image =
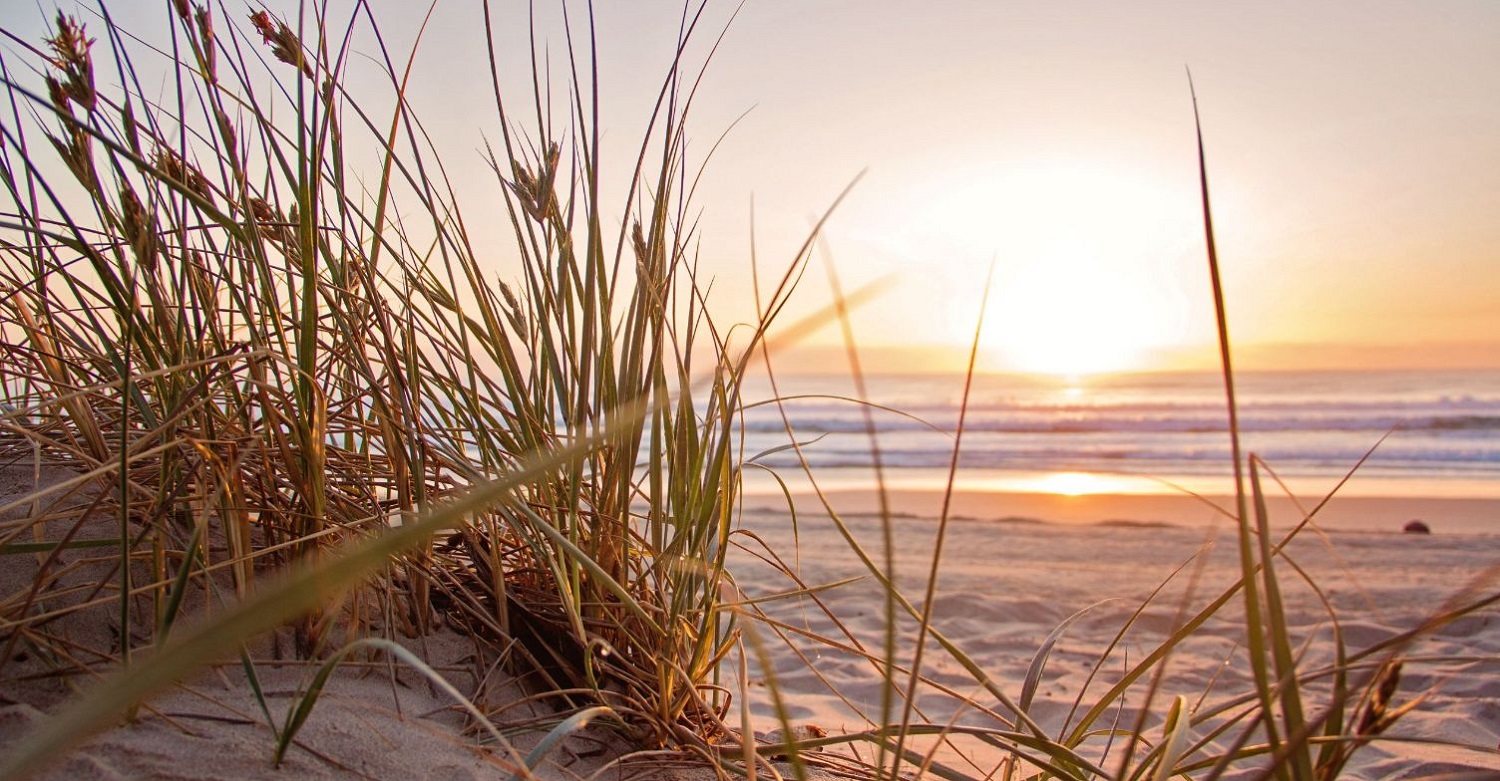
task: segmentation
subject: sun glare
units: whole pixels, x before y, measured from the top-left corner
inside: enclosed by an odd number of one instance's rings
[[[996,303],[985,337],[1006,368],[1027,372],[1075,376],[1139,368],[1150,349],[1162,341],[1160,322],[1138,303],[1144,292],[1141,283],[1100,263],[1085,246],[1054,245],[1046,255],[1015,270],[996,295]]]
[[[1183,214],[1192,215],[1191,204],[1180,204],[1181,195],[1147,172],[1136,171],[1118,160],[1041,159],[1018,165],[978,167],[952,179],[926,210],[915,210],[913,222],[931,221],[955,250],[943,257],[972,257],[972,262],[931,269],[937,275],[951,276],[950,300],[976,296],[985,265],[994,257],[996,268],[983,337],[988,370],[1079,376],[1151,368],[1156,353],[1181,344],[1191,314],[1178,286],[1183,276],[1177,268]],[[972,338],[973,321],[966,308],[957,305],[951,310],[966,313],[949,324],[949,340],[960,345]]]
[[[1082,472],[1057,472],[1040,476],[1034,481],[1033,488],[1036,492],[1068,496],[1079,496],[1110,492],[1117,487],[1118,482],[1103,476]]]

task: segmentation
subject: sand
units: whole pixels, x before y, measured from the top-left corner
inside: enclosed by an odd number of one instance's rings
[[[932,615],[933,624],[1017,699],[1028,667],[1051,631],[1079,611],[1088,611],[1063,634],[1051,654],[1031,713],[1054,735],[1076,702],[1094,703],[1125,666],[1152,651],[1189,613],[1212,600],[1239,576],[1237,544],[1232,527],[1172,498],[1089,499],[991,496],[961,500],[966,519],[950,524]],[[1446,600],[1472,587],[1490,595],[1500,593],[1500,536],[1470,533],[1401,534],[1394,518],[1496,517],[1493,502],[1361,501],[1392,519],[1391,531],[1306,532],[1287,551],[1334,603],[1350,651],[1366,648],[1419,625]],[[1458,771],[1500,771],[1500,613],[1492,607],[1419,638],[1409,646],[1396,701],[1427,697],[1386,736],[1453,741],[1472,749],[1383,741],[1362,748],[1343,778],[1370,779],[1413,778]],[[858,731],[879,720],[881,680],[870,663],[853,654],[797,639],[810,665],[787,653],[776,654],[771,675],[792,697],[790,717],[835,731]],[[1236,599],[1173,654],[1162,683],[1166,694],[1182,694],[1205,708],[1251,689],[1252,673],[1244,661],[1242,612]],[[768,611],[790,625],[876,650],[882,646],[885,604],[879,589],[868,578],[819,594],[851,634],[847,637],[807,599],[775,604]],[[926,511],[934,497],[907,493],[893,501],[906,514],[894,520],[896,582],[914,603],[922,601],[937,526]],[[813,585],[867,575],[841,536],[811,511],[799,518],[797,561],[804,582]],[[1297,638],[1310,638],[1303,664],[1310,668],[1329,658],[1329,617],[1313,593],[1282,565],[1290,625]],[[924,667],[931,679],[999,709],[954,658],[929,643]],[[1086,678],[1132,614],[1180,565],[1193,562],[1152,601],[1085,693]],[[765,510],[746,521],[780,550],[790,550],[793,532],[786,514]],[[975,751],[973,740],[939,757],[971,774],[984,774],[1000,761],[994,752]],[[873,558],[884,561],[879,517],[862,513],[849,518],[854,536]],[[954,720],[957,700],[933,693],[919,700],[929,722]],[[750,597],[763,597],[787,588],[764,570],[745,579]],[[757,719],[774,722],[771,699],[763,695],[752,704]],[[995,726],[991,719],[967,711],[956,716],[960,724]],[[903,658],[910,658],[914,623],[906,620]],[[1049,512],[1068,523],[1032,520]]]
[[[1075,613],[1087,609],[1054,646],[1031,711],[1049,731],[1060,728],[1077,698],[1091,702],[1126,661],[1144,657],[1180,620],[1182,606],[1203,605],[1235,577],[1237,563],[1230,529],[1203,507],[1175,500],[969,496],[950,529],[931,620],[1014,698],[1020,697],[1023,675],[1051,631]],[[514,758],[478,745],[473,726],[448,697],[410,669],[388,664],[348,665],[337,674],[279,770],[271,764],[274,736],[233,659],[152,700],[134,719],[87,740],[42,772],[40,778],[505,778]],[[1422,622],[1437,606],[1489,572],[1487,594],[1498,590],[1491,568],[1500,563],[1500,537],[1466,531],[1494,516],[1493,502],[1372,502],[1358,509],[1392,519],[1428,518],[1436,533],[1424,536],[1374,531],[1308,534],[1290,550],[1337,607],[1350,648],[1366,647]],[[1396,701],[1427,697],[1390,735],[1449,741],[1465,746],[1378,742],[1361,750],[1346,779],[1416,778],[1449,771],[1500,770],[1500,615],[1492,608],[1422,637],[1411,648]],[[859,730],[878,717],[881,681],[876,668],[858,655],[799,638],[789,648],[764,626],[754,630],[769,646],[769,670],[751,659],[748,699],[756,730],[778,727],[767,684],[773,679],[785,695],[791,720],[834,732]],[[1251,676],[1240,660],[1241,621],[1233,604],[1173,654],[1162,688],[1208,706],[1247,689]],[[794,543],[791,518],[783,509],[748,509],[743,521],[813,585],[866,575],[840,533],[805,500]],[[853,638],[849,639],[807,599],[771,602],[767,612],[790,625],[878,650],[885,623],[881,593],[867,578],[819,593]],[[474,643],[447,629],[424,641],[406,641],[457,687],[503,721],[524,692],[499,676]],[[11,660],[0,677],[0,749],[26,737],[88,680],[27,679],[37,660]],[[611,764],[626,748],[595,733],[570,739],[549,754],[539,774],[545,778],[704,778],[654,756],[647,762]],[[897,498],[895,569],[898,586],[915,601],[921,601],[936,526],[934,496],[905,493]],[[1299,636],[1311,636],[1306,665],[1325,657],[1328,617],[1307,589],[1289,587],[1290,624]],[[262,662],[259,668],[274,720],[280,720],[312,673],[308,666]],[[1207,545],[1212,549],[1150,605],[1086,692],[1084,681],[1125,621],[1165,578]],[[839,496],[857,540],[878,560],[885,555],[871,496]],[[929,646],[925,667],[929,678],[995,708],[955,659]],[[764,597],[788,589],[786,578],[738,554],[734,570],[747,596]],[[919,701],[927,721],[985,725],[987,717],[931,691]],[[995,768],[1000,758],[970,743],[938,752],[941,760],[979,776]],[[0,557],[6,595],[27,577],[27,555]],[[107,632],[107,620],[80,614],[67,632]],[[523,753],[538,735],[517,739]]]
[[[1225,523],[1231,516],[1223,512],[1234,508],[1233,497],[1215,495],[1201,498],[1177,494],[1088,494],[1075,496],[1038,493],[1007,493],[970,490],[953,495],[949,517],[971,520],[1021,519],[1066,524],[1113,522],[1199,526]],[[1324,529],[1351,531],[1400,531],[1409,520],[1422,519],[1436,532],[1500,535],[1500,485],[1492,498],[1332,496],[1316,515],[1317,524]],[[942,495],[935,490],[899,489],[887,493],[887,501],[892,513],[920,517],[938,517],[942,507]],[[1296,502],[1283,495],[1268,496],[1268,513],[1273,527],[1288,527],[1301,520],[1305,510],[1316,506],[1324,496],[1298,496]],[[869,491],[837,490],[826,493],[833,507],[841,513],[871,513],[880,510],[876,495]],[[785,507],[780,494],[760,493],[746,497],[745,507],[774,513]],[[798,493],[795,500],[800,509],[814,513],[822,507],[812,494]]]
[[[293,660],[291,631],[283,630],[246,646],[267,707],[263,711],[240,660],[233,657],[152,698],[131,718],[79,744],[35,776],[46,779],[282,779],[291,778],[480,779],[508,778],[544,734],[535,730],[509,735],[512,752],[480,744],[477,726],[452,696],[407,664],[366,656],[338,666],[279,767],[273,761],[277,733],[314,679],[318,664]],[[40,593],[32,594],[39,567],[36,554],[0,555],[0,645],[11,652],[0,671],[0,752],[45,726],[49,713],[66,707],[94,682],[118,669],[113,657],[119,623],[112,587],[117,571],[111,548],[66,551],[46,568],[51,574]],[[501,729],[547,715],[526,687],[498,667],[493,647],[443,626],[421,639],[393,635]],[[647,772],[670,777],[656,769],[615,768],[611,763],[630,748],[598,730],[564,739],[535,769],[543,779],[628,778]],[[39,481],[29,468],[0,466],[0,508],[75,476],[64,469],[43,469]],[[0,514],[0,525],[27,529],[20,541],[31,540],[31,516],[89,502],[90,492],[69,496],[61,492]],[[72,659],[51,659],[32,642],[9,643],[22,623],[51,639],[45,648],[66,648]],[[73,539],[108,538],[117,534],[113,519],[92,517],[73,532]],[[185,625],[222,606],[191,589],[182,621]],[[67,536],[72,522],[45,521],[45,540]],[[17,622],[21,615],[57,614],[43,623]],[[151,628],[132,625],[138,647]],[[137,571],[136,583],[147,582],[146,573]]]

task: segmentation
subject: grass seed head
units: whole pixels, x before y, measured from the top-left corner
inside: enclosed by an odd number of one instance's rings
[[[1371,697],[1357,729],[1357,734],[1361,736],[1372,736],[1379,735],[1393,723],[1402,711],[1392,711],[1390,706],[1395,693],[1399,686],[1402,664],[1398,659],[1386,663],[1380,670],[1371,685]]]
[[[193,165],[185,160],[172,149],[158,145],[153,156],[153,165],[165,176],[212,204],[214,200],[213,190],[207,178]]]
[[[258,197],[251,197],[249,201],[252,215],[258,224],[274,224],[279,222],[279,216],[275,209],[266,201]]]
[[[250,16],[251,23],[267,45],[271,46],[273,55],[279,60],[296,67],[309,78],[313,78],[313,72],[303,53],[304,50],[300,40],[284,21],[277,19],[273,20],[269,13],[263,10],[254,12]]]
[[[150,273],[155,271],[160,248],[157,233],[155,215],[148,212],[132,188],[127,184],[122,184],[120,191],[122,219],[127,239],[135,254],[138,263]]]
[[[523,311],[519,301],[511,287],[502,281],[499,284],[500,290],[507,305],[514,314],[520,315]]]
[[[55,55],[51,63],[62,72],[63,78],[54,84],[52,78],[48,79],[49,91],[53,91],[53,104],[58,105],[57,89],[65,94],[68,99],[81,105],[88,111],[93,111],[97,102],[90,49],[94,41],[86,37],[84,26],[60,11],[57,18],[57,35],[45,40]]]
[[[295,204],[289,211],[289,217],[283,218],[273,205],[260,197],[253,196],[249,197],[249,209],[251,220],[264,237],[280,248],[284,252],[290,253],[296,250],[296,235],[291,225],[298,221],[299,216]]]
[[[196,289],[200,301],[218,301],[219,289],[217,278],[209,273],[206,260],[203,254],[197,250],[188,250],[186,269],[191,283]]]
[[[61,115],[71,115],[71,98],[62,83],[52,76],[46,76],[45,81],[51,102],[55,110]]]
[[[47,138],[75,178],[91,193],[100,193],[98,176],[95,169],[90,137],[77,122],[70,122],[65,141],[48,133]]]
[[[645,266],[650,255],[641,224],[638,220],[633,225],[631,238],[633,249],[639,265]]]
[[[237,155],[238,144],[234,124],[222,110],[215,108],[215,123],[225,149],[224,158],[234,160]]]
[[[512,166],[514,181],[511,185],[517,196],[522,208],[529,217],[538,222],[544,222],[546,218],[544,203],[539,201],[538,196],[539,187],[536,178],[517,160]]]
[[[206,7],[196,7],[194,11],[194,19],[199,33],[202,55],[204,59],[203,66],[206,78],[211,82],[217,82],[215,39],[211,15]]]

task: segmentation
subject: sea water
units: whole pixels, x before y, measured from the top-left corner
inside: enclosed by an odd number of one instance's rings
[[[865,403],[848,374],[788,376],[752,384],[745,400],[782,400],[749,407],[744,416],[745,459],[785,474],[800,472],[804,460],[824,486],[854,487],[871,484],[877,463],[888,486],[940,489],[947,479],[956,444],[959,487],[1061,493],[1169,493],[1183,488],[1217,496],[1233,492],[1233,463],[1225,392],[1221,376],[1207,372],[1130,374],[1078,379],[983,374],[974,378],[959,437],[964,378],[957,374],[891,374],[866,377]],[[1238,425],[1246,458],[1252,453],[1289,485],[1322,491],[1352,474],[1344,494],[1500,499],[1500,370],[1392,371],[1246,372],[1237,376]]]

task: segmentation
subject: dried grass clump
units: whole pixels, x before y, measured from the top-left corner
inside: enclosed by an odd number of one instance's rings
[[[316,16],[287,21],[261,9],[247,14],[251,34],[202,5],[174,0],[170,33],[177,59],[139,44],[102,12],[103,44],[88,38],[82,22],[59,14],[55,37],[5,65],[4,192],[0,309],[1,458],[11,474],[77,475],[12,492],[0,530],[7,568],[23,574],[2,596],[4,644],[26,650],[27,666],[0,659],[0,679],[73,680],[128,669],[58,724],[95,728],[157,686],[234,651],[256,633],[290,622],[291,642],[274,653],[323,659],[361,638],[418,636],[443,621],[484,639],[555,706],[602,716],[642,746],[707,745],[723,736],[726,696],[716,672],[736,640],[725,561],[740,476],[734,426],[747,359],[791,291],[800,255],[736,350],[708,316],[695,269],[683,124],[692,98],[684,55],[703,8],[684,16],[678,57],[665,77],[617,216],[607,215],[592,91],[584,81],[596,54],[570,46],[580,28],[593,40],[592,18],[569,24],[568,127],[551,125],[546,63],[533,62],[535,124],[526,127],[496,89],[501,145],[490,153],[520,279],[506,286],[471,243],[440,163],[405,101],[406,74],[389,63],[390,101],[348,95],[343,82],[359,31]],[[356,147],[378,151],[378,177],[353,166]],[[79,646],[78,623],[114,628]],[[192,631],[177,628],[188,609],[211,617]],[[166,73],[165,98],[140,86]],[[376,30],[368,42],[390,63]]]

